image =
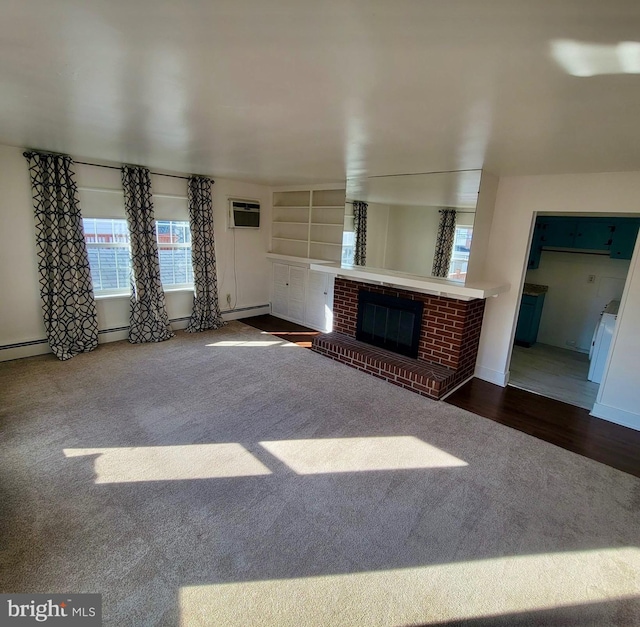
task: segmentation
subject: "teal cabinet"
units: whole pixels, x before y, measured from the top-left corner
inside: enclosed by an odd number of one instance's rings
[[[621,218],[616,221],[614,230],[612,234],[612,243],[610,249],[610,257],[618,259],[631,259],[638,234],[638,230],[640,225],[640,220],[629,218]]]
[[[611,246],[613,233],[616,228],[614,219],[600,218],[595,218],[591,219],[585,218],[581,218],[578,220],[576,233],[574,241],[574,247],[578,249],[603,251],[604,250],[609,251]]]
[[[528,259],[527,269],[536,269],[539,267],[542,251],[541,237],[542,235],[542,224],[537,220],[534,226],[534,231]]]
[[[529,347],[536,342],[544,303],[545,293],[534,295],[523,294],[520,306],[519,314],[516,328],[515,341],[518,345]]]
[[[542,227],[541,240],[542,247],[577,249],[602,251],[609,250],[611,245],[612,235],[616,228],[616,218],[587,218],[581,217],[577,218],[565,217],[544,217],[539,219]]]
[[[573,247],[576,233],[578,220],[576,218],[558,217],[549,217],[540,219],[542,231],[540,240],[543,247],[569,248]]]
[[[527,269],[537,269],[540,264],[542,251],[546,249],[562,249],[568,251],[581,251],[608,252],[611,258],[622,259],[631,259],[640,226],[640,219],[636,218],[612,217],[596,217],[598,218],[556,216],[548,217],[537,217],[527,265]]]

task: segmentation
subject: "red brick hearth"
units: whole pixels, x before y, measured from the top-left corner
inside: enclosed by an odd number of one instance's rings
[[[336,277],[334,292],[334,332],[317,336],[313,342],[313,350],[324,355],[405,388],[434,399],[440,399],[459,384],[473,375],[476,360],[485,304],[484,298],[466,301],[387,287],[382,287]],[[413,359],[355,340],[359,290],[361,290],[424,302],[418,358]]]

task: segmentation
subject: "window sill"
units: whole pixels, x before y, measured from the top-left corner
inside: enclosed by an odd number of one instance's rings
[[[96,291],[94,294],[96,300],[122,299],[123,298],[129,299],[131,295],[131,292],[121,293],[116,293],[102,294]],[[194,292],[194,285],[186,287],[164,288],[165,293]]]
[[[106,300],[113,299],[130,298],[130,292],[122,293],[114,293],[102,294],[98,292],[94,292],[95,300]]]

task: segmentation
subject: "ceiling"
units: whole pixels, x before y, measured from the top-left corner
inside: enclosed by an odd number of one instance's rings
[[[635,0],[410,0],[129,0],[0,0],[0,143],[69,153],[78,158],[143,164],[156,168],[277,184],[334,181],[353,176],[485,168],[497,175],[640,170],[640,3]]]
[[[466,209],[475,212],[481,180],[481,170],[464,170],[458,171],[387,176],[355,177],[347,179],[346,198],[387,205],[442,208],[443,207]]]

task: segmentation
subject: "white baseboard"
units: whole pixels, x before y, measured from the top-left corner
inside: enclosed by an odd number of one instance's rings
[[[99,331],[98,340],[99,344],[103,344],[117,341],[126,340],[128,339],[128,327],[123,328],[107,330],[103,330]]]
[[[52,353],[46,339],[37,339],[31,341],[19,342],[0,348],[0,362]],[[270,313],[270,305],[264,305],[250,306],[222,312],[223,320],[233,320]],[[100,330],[98,340],[99,344],[103,344],[128,339],[128,327],[120,327],[112,329]],[[173,330],[180,330],[186,328],[189,318],[185,317],[171,320],[171,326]]]
[[[33,342],[17,343],[8,347],[0,349],[0,362],[46,354],[51,352],[47,340],[37,340]]]
[[[596,402],[591,410],[590,415],[599,418],[636,430],[640,430],[640,414],[633,413],[628,411],[602,404]]]
[[[238,309],[222,311],[222,316],[224,320],[235,320],[255,316],[269,314],[271,313],[271,307],[268,305],[261,305],[245,307]]]
[[[509,381],[509,371],[505,372],[500,372],[484,367],[476,367],[475,374],[474,376],[482,380],[498,385],[502,387],[506,387]]]

